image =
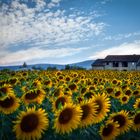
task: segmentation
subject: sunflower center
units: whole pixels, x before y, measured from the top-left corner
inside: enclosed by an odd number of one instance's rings
[[[112,93],[113,91],[113,89],[112,88],[108,88],[106,89],[107,93]]]
[[[136,124],[140,124],[140,113],[136,115],[134,119],[134,123]]]
[[[138,104],[138,108],[140,108],[140,101]]]
[[[93,94],[92,92],[88,92],[83,96],[86,97],[88,99],[92,98]]]
[[[116,120],[119,124],[119,128],[120,128],[125,125],[126,121],[125,117],[121,115],[117,115],[113,117],[113,119],[116,123]]]
[[[85,105],[81,106],[83,113],[81,120],[85,120],[83,119],[87,118],[87,116],[88,116],[90,111],[90,107],[88,105]]]
[[[112,132],[114,128],[112,124],[108,124],[103,130],[102,133],[103,136],[109,136]]]
[[[7,97],[5,100],[1,101],[0,102],[0,106],[4,108],[8,108],[12,106],[14,103],[14,99],[11,97]]]
[[[2,87],[1,89],[0,87],[0,92],[5,93],[7,92],[7,88],[6,87]]]
[[[127,97],[123,97],[122,100],[122,101],[126,102],[124,101],[127,101]]]
[[[120,96],[121,92],[119,91],[118,90],[115,94],[116,97]]]
[[[9,82],[11,84],[15,84],[17,80],[15,79],[10,79]]]
[[[131,91],[129,90],[128,90],[124,93],[129,96],[131,95]]]
[[[59,106],[60,102],[64,107],[64,105],[66,101],[67,100],[63,97],[61,97],[57,99],[55,103],[55,106],[58,110]]]
[[[73,113],[71,108],[67,108],[61,112],[59,117],[59,121],[61,124],[65,124],[69,122],[71,120]]]
[[[35,93],[34,91],[32,92],[31,90],[31,92],[26,94],[25,97],[25,98],[30,100],[34,99],[38,96],[40,92]]]
[[[114,79],[112,83],[114,84],[117,84],[117,81],[115,80]]]
[[[68,77],[66,77],[66,81],[70,81],[70,78]]]
[[[85,93],[86,92],[86,88],[82,88],[81,93]]]
[[[84,100],[80,97],[79,97],[77,98],[79,103]]]
[[[37,115],[32,113],[33,114],[31,114],[24,116],[21,122],[20,127],[22,131],[27,132],[31,132],[36,129],[39,123],[39,119]]]
[[[96,100],[95,102],[98,106],[97,110],[96,108],[97,114],[99,114],[103,107],[102,102],[100,100]]]
[[[76,89],[76,85],[75,84],[71,84],[70,86],[69,84],[69,88],[72,90],[75,90]]]
[[[135,91],[134,90],[133,95],[138,95],[139,93],[139,91]]]

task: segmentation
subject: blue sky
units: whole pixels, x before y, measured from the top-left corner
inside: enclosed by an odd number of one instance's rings
[[[140,0],[1,0],[0,3],[0,65],[14,65],[23,64],[24,60],[27,64],[46,63],[61,64],[65,64],[77,62],[87,60],[94,60],[98,58],[103,58],[107,55],[112,54],[140,54]]]

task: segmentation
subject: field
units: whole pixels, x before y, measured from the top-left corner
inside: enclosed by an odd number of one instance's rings
[[[129,140],[138,140],[140,137],[140,72],[136,71],[126,72],[128,71],[94,71],[90,70],[68,71],[63,71],[10,71],[6,72],[1,70],[0,75],[0,140],[12,140],[16,139],[27,140],[35,139],[52,140],[72,140],[93,139],[98,140],[102,139],[107,140],[115,139],[122,140],[126,139]]]

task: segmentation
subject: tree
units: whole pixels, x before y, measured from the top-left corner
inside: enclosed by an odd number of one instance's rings
[[[26,62],[24,62],[22,66],[24,68],[28,67],[27,66]]]
[[[65,70],[70,70],[71,69],[70,65],[65,65]]]

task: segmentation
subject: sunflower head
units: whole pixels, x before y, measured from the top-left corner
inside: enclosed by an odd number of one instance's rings
[[[65,104],[65,105],[62,109],[55,113],[55,118],[56,116],[55,120],[54,127],[57,133],[63,134],[65,133],[69,133],[73,130],[77,128],[80,123],[81,118],[82,114],[82,111],[79,106],[78,106],[71,104]]]
[[[94,95],[95,94],[91,91],[89,91],[85,93],[84,96],[85,99],[91,99]]]
[[[95,123],[98,123],[102,121],[110,110],[110,105],[111,107],[110,100],[107,96],[107,95],[103,93],[104,94],[98,94],[93,96],[91,100],[92,100],[93,104],[94,102],[97,107],[96,112],[96,118],[94,120]]]
[[[136,99],[136,100],[133,106],[135,109],[140,109],[140,98]]]
[[[120,133],[123,133],[128,131],[132,125],[132,120],[130,120],[129,113],[129,112],[122,110],[122,111],[115,113],[111,114],[110,119],[114,121],[112,122],[117,122],[119,125],[119,127],[118,127],[120,131]]]
[[[8,83],[12,85],[16,85],[18,81],[18,80],[15,76],[14,78],[10,78],[8,81]]]
[[[132,128],[136,131],[140,131],[140,112],[137,112],[133,117],[133,127]]]
[[[47,129],[49,124],[48,122],[47,113],[44,112],[46,111],[40,108],[37,111],[34,106],[33,108],[27,108],[26,112],[22,111],[18,117],[16,121],[14,121],[15,126],[14,124],[13,130],[16,134],[16,138],[18,139],[25,140],[40,139],[42,137],[42,133],[44,133],[44,129],[45,130]]]
[[[135,90],[134,92],[133,90],[133,96],[139,96],[140,95],[140,91],[139,90]]]
[[[107,86],[106,91],[108,94],[112,94],[114,90],[113,89],[112,87],[108,87]]]
[[[35,89],[33,90],[29,90],[28,92],[24,93],[23,97],[22,95],[22,100],[23,100],[25,104],[27,104],[31,103],[36,102],[40,104],[41,104],[45,97],[45,91],[42,89]]]
[[[68,87],[70,87],[68,88],[72,90],[70,91],[76,91],[77,89],[77,85],[75,83],[71,83]]]
[[[55,100],[54,102],[54,99],[52,105],[53,103],[53,110],[54,112],[60,109],[67,103],[73,102],[72,101],[72,100],[70,96],[62,95],[58,96]]]
[[[130,98],[128,97],[130,96],[125,95],[121,96],[121,99],[120,100],[121,104],[127,104]]]
[[[5,100],[3,99],[7,98],[8,95],[13,94],[14,94],[14,92],[11,86],[12,85],[6,84],[4,84],[4,85],[0,87],[0,100]]]
[[[0,100],[0,111],[5,114],[10,114],[17,110],[17,108],[18,108],[20,104],[19,103],[19,99],[14,96],[16,95],[13,94],[8,95],[6,98],[5,98],[2,100]]]
[[[94,124],[93,123],[95,118],[96,112],[97,107],[95,103],[92,102],[92,100],[85,100],[87,101],[82,101],[80,104],[80,105],[82,112],[81,122],[80,126],[82,127],[86,127],[86,126]]]
[[[113,121],[109,121],[107,122],[106,123],[106,124],[101,126],[99,133],[100,133],[102,139],[105,140],[111,140],[115,139],[115,137],[119,135],[118,125],[119,127],[118,123],[115,122],[115,124]]]

